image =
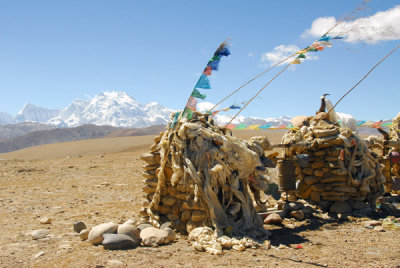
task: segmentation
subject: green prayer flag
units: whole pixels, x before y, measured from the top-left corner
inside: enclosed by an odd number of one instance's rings
[[[307,57],[303,54],[301,54],[296,58],[298,59],[302,58],[306,58]]]
[[[309,47],[307,50],[307,51],[311,51],[312,52],[318,51],[317,48],[313,47]]]
[[[247,127],[244,123],[242,123],[240,124],[233,129],[235,129],[239,130],[244,129]]]
[[[206,97],[206,95],[205,94],[201,94],[197,89],[194,89],[191,95],[192,97],[199,98],[204,100]]]

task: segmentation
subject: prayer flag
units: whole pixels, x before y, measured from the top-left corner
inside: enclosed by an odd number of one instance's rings
[[[237,130],[241,130],[246,128],[246,125],[243,123],[242,123],[238,125],[233,129]]]
[[[312,46],[308,48],[307,51],[314,52],[318,50],[314,47]]]
[[[326,47],[332,47],[332,43],[327,41],[320,41],[319,44]]]
[[[245,128],[246,129],[250,129],[257,130],[258,129],[260,125],[251,125]]]
[[[306,58],[307,57],[303,54],[301,54],[296,58],[298,59],[302,58]]]
[[[358,123],[357,122],[357,126],[361,126],[366,123],[366,121],[362,121]]]
[[[324,36],[317,40],[320,41],[328,41],[332,38],[329,36],[324,35]]]
[[[210,85],[209,80],[205,74],[202,74],[199,79],[195,87],[196,88],[210,89],[211,88]]]
[[[271,125],[270,124],[267,124],[262,126],[258,127],[261,129],[267,129],[271,127]]]
[[[225,46],[224,46],[222,47],[221,47],[217,50],[215,54],[217,54],[217,56],[229,56],[230,54],[230,53],[229,49]]]
[[[212,112],[212,116],[218,115],[217,114],[221,111],[220,110]]]
[[[197,98],[203,99],[203,101],[206,97],[206,96],[205,94],[201,94],[197,89],[194,89],[192,92],[191,96]]]
[[[344,37],[342,36],[334,36],[336,37],[332,37],[332,39],[344,39]]]
[[[300,64],[301,63],[299,59],[296,59],[292,61],[291,60],[290,64]]]
[[[303,49],[305,50],[301,50],[297,52],[295,53],[297,54],[302,54],[307,52],[307,49]]]
[[[231,109],[241,109],[241,107],[236,105],[232,105],[228,108]]]
[[[218,70],[218,66],[219,66],[220,59],[216,59],[218,60],[210,61],[209,61],[207,65],[209,68],[210,66],[212,70]]]
[[[230,124],[226,126],[227,128],[232,130],[233,129],[237,126],[233,124]]]
[[[212,68],[210,67],[206,67],[203,72],[203,74],[208,75],[206,76],[210,76],[212,73]]]
[[[193,111],[197,111],[196,110],[197,99],[191,96],[188,101],[186,105],[186,109],[187,108]]]
[[[171,123],[170,128],[174,128],[174,127],[177,122],[180,112],[176,112],[174,115],[173,121]]]

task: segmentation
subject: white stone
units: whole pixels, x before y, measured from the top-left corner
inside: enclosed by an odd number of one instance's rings
[[[129,236],[135,239],[139,239],[140,237],[140,229],[135,226],[128,223],[129,224],[125,223],[123,224],[118,226],[117,234],[124,234]]]
[[[107,263],[106,267],[114,268],[114,267],[118,268],[116,267],[124,267],[124,263],[122,261],[116,260],[109,260]]]
[[[52,219],[47,217],[45,217],[41,219],[40,222],[42,224],[50,224],[52,221]]]
[[[106,233],[114,233],[117,231],[118,225],[112,222],[108,222],[110,223],[104,223],[96,226],[92,228],[92,229],[89,233],[88,238],[88,242],[93,243],[91,244],[97,245],[101,244],[103,240],[103,234]]]
[[[36,230],[32,231],[31,235],[33,240],[35,240],[40,239],[45,237],[49,234],[49,230],[45,229],[38,229],[40,230]]]
[[[88,238],[88,236],[90,231],[89,229],[86,229],[82,230],[79,234],[80,239],[83,241],[87,240]]]
[[[156,227],[149,227],[141,231],[140,236],[142,240],[142,244],[145,246],[155,246],[168,243],[170,238],[169,234],[167,231],[155,228]]]
[[[40,252],[34,255],[34,257],[35,259],[45,254],[44,251],[40,251]]]

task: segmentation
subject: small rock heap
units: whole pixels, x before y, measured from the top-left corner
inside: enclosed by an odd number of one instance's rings
[[[189,233],[195,228],[205,226],[212,227],[220,237],[224,234],[243,235],[254,237],[265,237],[270,233],[262,228],[263,223],[262,219],[257,213],[253,203],[253,199],[261,205],[260,192],[268,190],[270,184],[263,163],[265,159],[264,150],[270,149],[271,145],[266,137],[255,137],[248,141],[242,140],[231,135],[230,131],[216,126],[211,116],[195,112],[191,119],[180,119],[175,126],[168,126],[166,131],[155,137],[154,144],[150,149],[150,153],[143,154],[141,158],[145,163],[143,175],[145,179],[143,190],[147,199],[141,211],[144,220],[157,227],[166,222],[171,222],[171,227],[180,232]]]
[[[390,128],[388,133],[381,128],[379,130],[383,136],[379,138],[374,135],[369,136],[365,141],[370,149],[377,153],[380,159],[381,163],[385,166],[383,172],[386,179],[385,188],[386,186],[386,192],[389,193],[400,194],[400,129],[399,125],[400,121],[400,112],[393,120],[393,126]]]
[[[342,212],[350,213],[363,208],[362,204],[367,202],[374,208],[376,199],[384,193],[384,186],[385,178],[382,174],[382,168],[375,155],[371,153],[365,142],[348,128],[342,128],[337,124],[332,123],[328,118],[328,113],[321,112],[313,117],[309,117],[308,123],[299,129],[292,129],[283,136],[282,143],[301,145],[290,147],[285,150],[284,156],[290,159],[296,159],[296,155],[307,154],[310,158],[308,165],[301,167],[296,163],[296,172],[297,189],[292,193],[297,198],[301,198],[319,205],[323,209],[338,213]]]

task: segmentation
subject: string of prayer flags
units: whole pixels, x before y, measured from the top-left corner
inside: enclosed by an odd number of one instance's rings
[[[230,51],[227,42],[223,42],[217,49],[214,53],[213,57],[209,60],[201,75],[196,84],[185,106],[185,108],[181,114],[181,116],[190,119],[194,110],[196,112],[197,99],[202,99],[202,100],[206,99],[206,95],[201,93],[198,89],[211,89],[210,82],[208,76],[212,75],[212,70],[218,70],[219,65],[220,61],[223,56],[230,56]]]

